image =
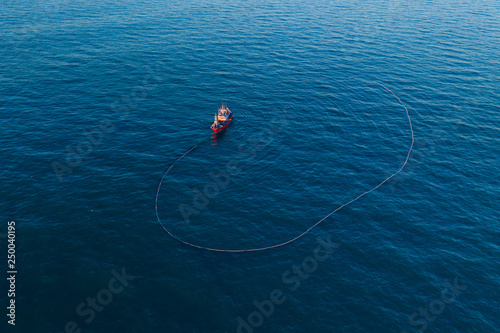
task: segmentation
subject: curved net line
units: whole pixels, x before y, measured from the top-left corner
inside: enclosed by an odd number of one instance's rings
[[[162,223],[158,211],[158,199],[162,183],[166,176],[177,162],[183,158],[196,148],[199,144],[195,145],[189,149],[172,164],[163,175],[159,183],[155,199],[155,211],[157,219],[161,226],[171,237],[188,246],[204,250],[218,252],[230,252],[234,253],[241,252],[251,252],[268,250],[284,246],[296,241],[304,236],[332,215],[347,206],[353,203],[368,194],[376,190],[389,180],[401,172],[407,164],[414,145],[414,133],[410,115],[407,108],[396,94],[385,86],[377,82],[372,82],[381,86],[393,95],[405,109],[406,115],[408,120],[411,133],[411,144],[403,164],[398,170],[370,189],[362,193],[353,199],[339,206],[300,234],[284,242],[264,247],[240,249],[224,249],[207,247],[195,244],[185,241],[169,231]]]

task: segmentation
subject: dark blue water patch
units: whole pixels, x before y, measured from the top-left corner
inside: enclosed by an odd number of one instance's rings
[[[498,247],[496,227],[498,199],[498,34],[498,6],[490,0],[472,5],[457,2],[415,3],[374,2],[368,3],[254,1],[246,3],[219,2],[50,2],[7,2],[2,16],[0,99],[2,211],[5,219],[17,221],[18,262],[17,331],[59,332],[72,320],[85,332],[124,331],[237,332],[239,316],[246,322],[257,309],[253,303],[265,301],[276,288],[287,298],[253,331],[378,332],[417,331],[421,326],[409,323],[410,316],[439,297],[447,281],[456,279],[468,287],[432,321],[426,320],[426,331],[497,332]],[[404,109],[391,94],[373,82],[380,82],[396,93],[411,114],[416,144],[405,169],[377,190],[335,214],[299,241],[271,252],[221,255],[189,248],[169,237],[156,220],[154,202],[158,183],[170,164],[195,144],[199,146],[176,165],[163,184],[159,202],[161,220],[183,238],[204,245],[227,247],[263,246],[295,236],[339,206],[379,183],[402,166],[411,140]],[[192,204],[194,186],[202,190],[231,161],[239,162],[241,170],[188,225],[179,213],[179,203]],[[88,323],[74,311],[78,305],[108,286],[113,270],[124,267],[136,278]],[[341,245],[292,291],[293,283],[283,281],[283,275],[314,254],[318,237],[329,237]],[[215,140],[210,135],[211,118],[223,100],[236,114],[226,133]],[[59,179],[53,167],[54,161],[71,168]],[[83,153],[89,131],[95,134],[91,149]],[[111,126],[106,133],[99,127],[104,120]],[[257,152],[250,161],[250,146]]]

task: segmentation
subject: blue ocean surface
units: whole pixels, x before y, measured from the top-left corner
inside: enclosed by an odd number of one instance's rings
[[[264,1],[184,0],[160,1],[6,0],[0,6],[0,185],[0,256],[4,279],[0,286],[1,332],[188,332],[192,333],[325,332],[500,332],[500,232],[499,228],[500,186],[500,3],[496,1],[407,1],[389,0],[359,1]],[[235,117],[225,132],[214,137],[209,129],[220,102],[227,102]],[[210,249],[235,250],[271,247],[288,243],[265,251],[225,252]],[[8,261],[9,250],[15,243],[15,264]]]

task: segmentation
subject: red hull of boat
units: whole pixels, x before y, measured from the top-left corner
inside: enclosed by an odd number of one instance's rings
[[[229,124],[231,121],[233,117],[232,113],[231,115],[227,120],[224,125],[220,128],[212,128],[215,133],[218,133],[226,129]]]

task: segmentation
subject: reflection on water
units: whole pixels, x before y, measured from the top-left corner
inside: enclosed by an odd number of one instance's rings
[[[212,133],[211,138],[212,145],[214,145],[214,146],[219,144],[219,140],[220,142],[226,134],[227,133],[227,129],[226,129],[222,131],[217,133]]]

